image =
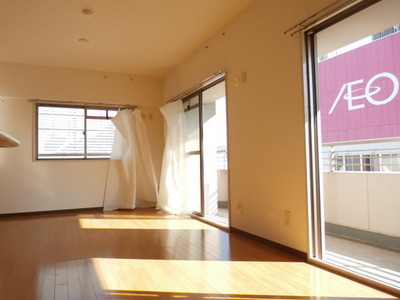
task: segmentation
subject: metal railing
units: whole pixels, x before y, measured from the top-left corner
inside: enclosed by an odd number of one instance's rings
[[[323,171],[328,172],[400,172],[400,139],[397,139],[358,141],[342,143],[326,144],[322,145],[322,159]]]

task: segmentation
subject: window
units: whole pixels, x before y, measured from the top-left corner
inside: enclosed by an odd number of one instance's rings
[[[190,170],[189,181],[190,186],[189,189],[190,197],[195,205],[193,213],[224,226],[228,226],[228,218],[227,209],[229,204],[228,183],[228,161],[226,108],[225,79],[221,77],[182,99],[183,105],[185,112],[188,137],[188,141],[186,145],[187,161]]]
[[[80,159],[109,158],[111,154],[115,128],[111,120],[117,113],[116,108],[107,108],[85,107],[69,106],[47,105],[37,104],[37,159]]]
[[[323,266],[386,289],[398,293],[400,286],[400,269],[393,262],[399,259],[398,245],[400,228],[398,190],[400,179],[400,117],[399,105],[400,97],[400,58],[399,54],[400,38],[399,24],[400,0],[365,0],[336,11],[330,18],[324,15],[324,20],[305,31],[306,61],[308,85],[307,117],[309,161],[310,229],[310,260]],[[380,251],[379,260],[373,254],[375,250]]]

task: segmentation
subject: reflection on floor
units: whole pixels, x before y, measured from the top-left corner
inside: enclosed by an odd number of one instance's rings
[[[326,246],[325,257],[326,261],[350,271],[358,274],[384,283],[400,289],[400,252],[368,245],[363,243],[347,239],[326,235]]]

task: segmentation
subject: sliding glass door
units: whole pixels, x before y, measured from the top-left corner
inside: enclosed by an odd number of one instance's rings
[[[389,288],[400,289],[400,200],[398,188],[400,181],[400,0],[384,0],[330,23],[324,23],[307,33],[310,103],[310,149],[312,154],[311,167],[311,187],[313,215],[313,244],[311,258],[336,267]]]
[[[190,173],[190,195],[196,202],[195,213],[201,216],[219,223],[228,224],[228,175],[227,152],[226,104],[225,91],[225,81],[223,80],[214,83],[187,97],[183,101],[187,122],[189,138],[187,149]]]

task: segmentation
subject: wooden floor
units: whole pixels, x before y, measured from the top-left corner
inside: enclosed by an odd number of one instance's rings
[[[159,211],[138,209],[134,211],[125,211],[106,214],[95,212],[0,218],[0,300],[39,299],[68,299],[72,300],[111,299],[230,299],[234,300],[259,299],[392,299],[393,297],[309,265],[299,258],[238,234],[224,232],[194,219],[173,217]]]

